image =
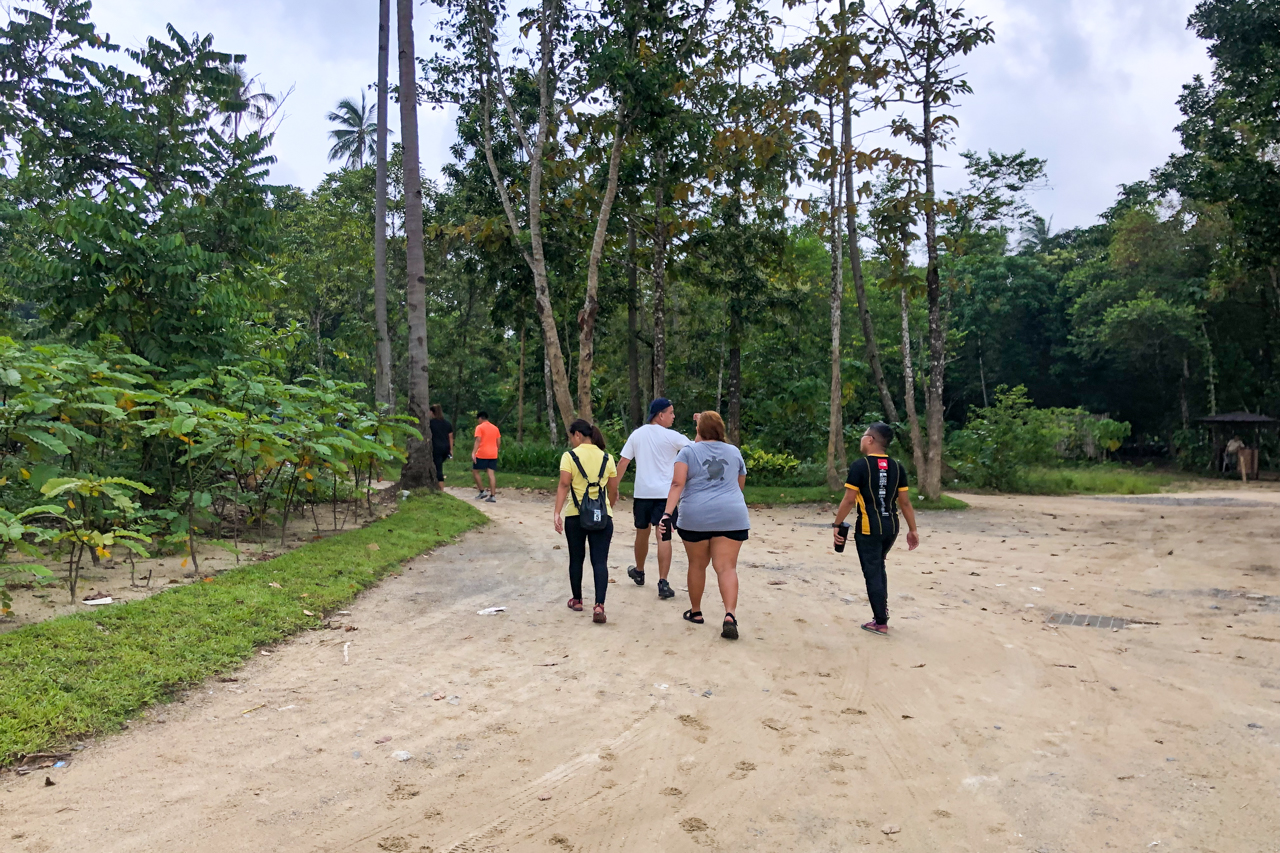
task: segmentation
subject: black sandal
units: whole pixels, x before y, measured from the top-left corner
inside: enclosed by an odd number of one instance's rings
[[[705,622],[701,611],[686,610],[682,615],[684,620],[697,624],[704,624]]]
[[[722,627],[722,638],[733,640],[738,639],[738,625],[736,619],[732,613],[726,613],[725,621]]]

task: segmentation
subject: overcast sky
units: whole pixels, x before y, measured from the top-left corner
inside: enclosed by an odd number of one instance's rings
[[[1021,149],[1047,159],[1051,186],[1034,197],[1034,205],[1059,228],[1090,224],[1115,200],[1117,185],[1143,178],[1178,147],[1174,127],[1180,118],[1175,102],[1183,83],[1210,68],[1203,44],[1184,28],[1196,0],[969,0],[968,9],[992,20],[998,38],[965,60],[974,93],[961,103],[957,152],[966,148],[1012,152]],[[136,46],[171,23],[182,33],[213,33],[218,49],[248,54],[247,68],[276,93],[296,86],[284,109],[287,115],[277,135],[273,180],[313,188],[329,168],[326,113],[344,96],[357,98],[376,78],[377,0],[94,0],[93,21],[120,45]],[[428,175],[437,174],[453,138],[452,121],[446,111],[420,111],[423,166]],[[418,53],[431,48],[426,39],[434,21],[434,6],[417,6]],[[399,124],[393,107],[392,126]]]

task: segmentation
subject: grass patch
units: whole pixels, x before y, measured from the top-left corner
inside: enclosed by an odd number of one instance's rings
[[[1025,476],[1025,492],[1029,494],[1061,495],[1078,494],[1107,494],[1130,495],[1150,494],[1188,483],[1192,478],[1177,472],[1158,471],[1150,466],[1136,468],[1115,463],[1088,466],[1055,468],[1039,467],[1030,469]]]
[[[781,506],[825,502],[840,503],[845,489],[831,490],[824,485],[814,486],[753,486],[749,477],[744,493],[747,503],[753,506]],[[534,489],[555,492],[559,477],[524,474],[512,474],[499,471],[497,475],[498,489]],[[469,458],[464,463],[456,459],[445,462],[446,485],[454,487],[473,486]],[[923,510],[959,510],[969,508],[964,501],[944,495],[937,501],[925,501],[913,487],[911,494],[913,507]],[[633,482],[626,478],[619,486],[620,493],[630,497],[633,493]],[[487,473],[482,481],[487,485]]]
[[[177,587],[143,600],[52,619],[0,636],[0,762],[63,743],[71,738],[112,730],[147,705],[171,699],[177,691],[240,665],[260,647],[321,623],[323,614],[339,608],[410,559],[487,521],[483,513],[448,495],[426,495],[404,501],[396,513],[369,526],[310,543],[277,558],[228,571],[206,582]]]

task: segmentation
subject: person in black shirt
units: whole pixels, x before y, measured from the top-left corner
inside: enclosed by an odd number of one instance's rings
[[[886,454],[893,435],[892,429],[882,422],[875,422],[868,427],[860,442],[860,451],[866,455],[850,464],[845,495],[837,511],[834,524],[836,545],[843,545],[847,538],[840,529],[847,516],[856,506],[856,517],[852,526],[856,548],[865,580],[874,620],[860,626],[865,630],[886,637],[888,632],[886,557],[893,545],[899,532],[898,505],[909,527],[907,535],[908,550],[914,550],[919,544],[915,514],[909,498],[907,475],[901,464]]]
[[[438,404],[434,404],[430,408],[431,416],[429,426],[431,437],[433,457],[439,482],[443,483],[445,479],[443,467],[445,460],[453,457],[454,443],[454,432],[452,424],[444,418],[442,407]]]

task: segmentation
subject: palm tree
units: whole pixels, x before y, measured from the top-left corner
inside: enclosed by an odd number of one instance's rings
[[[377,135],[376,106],[366,106],[366,96],[362,92],[359,106],[349,97],[339,101],[335,110],[328,113],[327,119],[338,126],[328,133],[334,142],[327,157],[330,162],[345,158],[347,166],[357,168],[363,166],[365,156],[374,152]]]
[[[398,62],[403,161],[404,219],[406,254],[405,306],[407,311],[409,376],[408,381],[408,414],[414,418],[422,435],[427,437],[430,399],[426,304],[426,278],[424,254],[423,208],[418,138],[417,89],[413,23],[413,0],[397,0]],[[401,487],[408,489],[424,487],[436,492],[440,489],[429,440],[410,443],[408,458],[401,472]]]
[[[379,47],[378,60],[376,162],[375,173],[375,319],[377,336],[375,381],[377,402],[394,415],[395,399],[391,383],[391,349],[389,337],[387,309],[387,224],[386,219],[387,197],[387,155],[390,24],[390,0],[379,0]]]
[[[1047,220],[1036,214],[1021,229],[1018,247],[1020,251],[1038,253],[1048,252],[1052,247],[1053,241],[1055,236],[1052,231],[1052,218]]]
[[[256,123],[261,129],[269,122],[275,114],[280,99],[268,92],[259,80],[257,75],[249,77],[243,64],[225,64],[222,69],[231,79],[228,94],[221,106],[222,118],[221,125],[223,129],[231,129],[234,137],[238,138],[242,118]]]

